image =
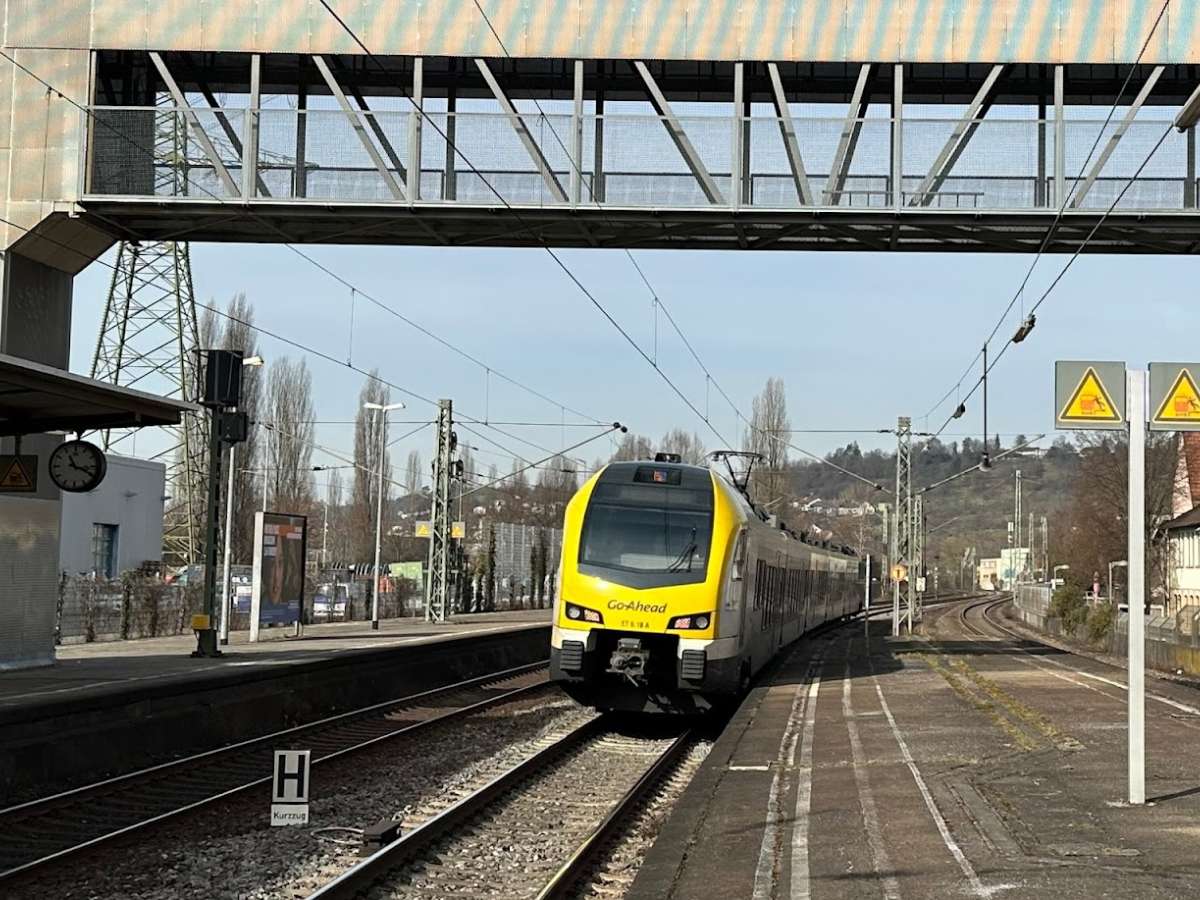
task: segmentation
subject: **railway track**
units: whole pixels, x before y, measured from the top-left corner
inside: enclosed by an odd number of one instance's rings
[[[569,732],[451,806],[426,819],[310,896],[310,900],[339,900],[378,896],[424,898],[455,896],[527,897],[542,900],[566,896],[592,869],[616,835],[686,756],[695,739],[691,731],[665,736],[644,737],[621,732],[612,716],[600,716]]]
[[[0,894],[6,881],[118,837],[188,814],[219,800],[229,798],[269,782],[275,749],[310,748],[314,765],[542,690],[550,690],[544,663],[537,663],[407,696],[130,773],[0,810]]]
[[[1012,594],[1005,594],[999,597],[988,596],[973,602],[964,603],[957,610],[957,617],[960,625],[967,633],[978,637],[991,638],[996,636],[986,632],[971,621],[969,613],[980,610],[980,618],[989,625],[1006,635],[1023,640],[1020,635],[998,622],[994,618],[990,613],[996,608],[1012,599]]]

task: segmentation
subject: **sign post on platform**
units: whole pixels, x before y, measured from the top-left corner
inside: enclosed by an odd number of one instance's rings
[[[1056,426],[1060,429],[1091,430],[1128,430],[1128,659],[1127,722],[1128,754],[1128,801],[1131,806],[1145,804],[1144,643],[1145,621],[1145,445],[1147,425],[1147,373],[1142,370],[1126,370],[1123,363],[1090,361],[1057,361],[1055,371],[1055,404]],[[1152,364],[1150,378],[1153,415],[1150,427],[1166,430],[1200,430],[1200,400],[1188,364]],[[1200,366],[1189,366],[1200,373]]]
[[[864,634],[869,637],[870,608],[871,594],[871,557],[868,553],[866,557],[866,572],[864,594]]]
[[[1128,762],[1129,802],[1132,806],[1145,804],[1144,651],[1145,607],[1144,602],[1145,480],[1146,400],[1146,372],[1132,369],[1128,374],[1129,469],[1128,482],[1128,606],[1129,612],[1128,645]]]

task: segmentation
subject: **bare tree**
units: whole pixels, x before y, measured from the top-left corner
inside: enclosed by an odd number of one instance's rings
[[[1069,564],[1071,576],[1089,587],[1096,572],[1102,581],[1106,580],[1108,563],[1127,558],[1128,460],[1127,438],[1085,433],[1077,439],[1079,447],[1079,468],[1066,511],[1052,519],[1050,540],[1054,561]],[[1170,517],[1176,458],[1173,436],[1154,433],[1148,436],[1146,451],[1146,484],[1147,552],[1146,569],[1148,597],[1162,599],[1168,586],[1169,552],[1165,542],[1151,540],[1157,526]]]
[[[406,462],[404,487],[409,494],[420,492],[425,473],[422,466],[422,458],[420,452],[414,449],[409,452]]]
[[[647,437],[632,433],[626,433],[622,438],[611,458],[612,461],[620,461],[644,459],[649,459],[653,457],[653,446]]]
[[[364,408],[368,402],[386,407],[390,402],[390,389],[379,379],[377,370],[372,370],[360,392],[355,424],[354,458],[356,467],[350,517],[350,525],[353,538],[353,552],[359,561],[369,560],[373,551],[379,472],[382,467],[386,505],[388,484],[391,478],[390,455],[386,452],[383,418],[379,411]]]
[[[351,546],[349,530],[346,526],[346,514],[344,481],[340,472],[334,469],[329,474],[325,495],[325,513],[328,520],[327,549],[325,562],[333,562],[342,563],[347,561],[351,554]]]
[[[767,503],[783,495],[786,489],[787,442],[791,426],[787,411],[785,386],[782,378],[769,377],[762,392],[753,399],[751,417],[745,445],[748,450],[761,455],[762,461],[758,464],[759,472],[752,479],[752,494],[758,503]]]
[[[272,505],[280,512],[308,514],[312,503],[312,455],[314,424],[311,376],[304,361],[284,356],[271,364],[268,381],[266,418],[267,452],[266,474]]]
[[[676,453],[680,455],[684,463],[695,465],[703,465],[706,454],[706,448],[698,435],[694,432],[690,433],[680,428],[675,428],[668,432],[661,440],[659,449],[665,452]]]

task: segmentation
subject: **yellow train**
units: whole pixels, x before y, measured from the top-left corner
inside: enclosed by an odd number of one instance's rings
[[[654,460],[610,463],[583,485],[566,507],[558,590],[555,594],[550,676],[577,700],[601,709],[701,712],[745,692],[753,675],[787,644],[819,625],[849,616],[862,608],[863,574],[858,558],[850,551],[812,542],[778,525],[754,508],[730,478],[710,468],[681,464],[674,455],[658,454]]]

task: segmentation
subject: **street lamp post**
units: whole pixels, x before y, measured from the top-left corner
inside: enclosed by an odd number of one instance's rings
[[[1108,565],[1108,591],[1110,603],[1115,601],[1115,593],[1113,585],[1113,572],[1115,568],[1122,567],[1128,567],[1128,562],[1125,560],[1110,562]]]
[[[225,532],[223,566],[223,600],[219,613],[219,641],[221,645],[228,645],[232,604],[231,551],[231,539],[236,467],[236,443],[231,443],[229,449],[229,479],[227,495],[227,506],[225,520]],[[242,366],[258,368],[264,366],[264,359],[257,355],[242,359]]]
[[[377,461],[378,476],[377,515],[374,556],[372,599],[372,630],[379,630],[379,587],[384,476],[384,461],[387,445],[387,412],[405,408],[405,404],[401,402],[385,405],[367,402],[363,408],[378,411],[381,416],[380,441],[380,454]]]

